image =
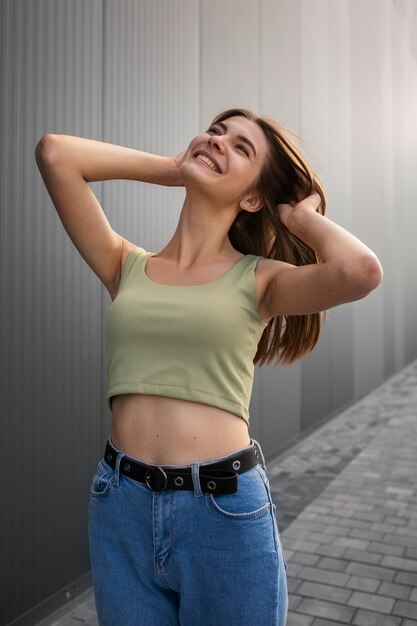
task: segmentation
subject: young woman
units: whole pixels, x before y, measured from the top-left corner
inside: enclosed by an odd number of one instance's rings
[[[249,405],[255,363],[293,363],[316,345],[325,309],[364,297],[382,281],[382,268],[373,252],[351,234],[325,217],[325,197],[321,184],[285,130],[275,122],[240,108],[223,112],[176,157],[159,156],[111,144],[64,135],[44,135],[35,150],[38,166],[64,227],[77,249],[106,287],[112,299],[105,326],[108,357],[108,400],[112,415],[111,432],[91,484],[89,512],[90,553],[97,611],[101,626],[160,626],[285,625],[288,602],[285,563],[261,444],[249,436]],[[186,194],[177,228],[167,245],[159,253],[149,252],[113,231],[88,183],[107,179],[129,179],[164,185],[185,185]]]

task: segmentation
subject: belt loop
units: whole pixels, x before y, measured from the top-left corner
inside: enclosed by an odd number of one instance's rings
[[[266,469],[266,464],[263,452],[261,447],[258,441],[253,438],[252,439],[252,440],[257,446],[260,452],[262,461],[262,466],[265,471]]]
[[[194,494],[196,497],[203,496],[203,493],[201,488],[199,472],[199,468],[200,464],[201,463],[197,462],[191,464],[191,471],[194,488]]]
[[[126,455],[127,457],[126,453],[120,452],[117,454],[115,468],[113,479],[113,482],[116,487],[120,486],[119,485],[120,477],[120,464],[122,460]]]

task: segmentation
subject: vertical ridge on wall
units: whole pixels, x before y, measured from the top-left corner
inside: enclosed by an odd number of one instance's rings
[[[277,120],[294,132],[299,133],[299,121],[301,113],[300,68],[300,47],[299,42],[300,4],[299,0],[281,0],[275,3],[268,0],[260,0],[261,23],[259,27],[259,60],[261,90],[259,96],[260,112]],[[289,367],[278,367],[271,365],[256,368],[254,385],[259,389],[258,406],[254,408],[251,427],[255,437],[259,436],[267,456],[276,451],[294,438],[300,430],[301,382],[301,364],[299,362]]]
[[[331,87],[327,62],[330,53],[329,44],[328,12],[326,0],[315,0],[314,4],[307,0],[300,0],[300,64],[301,86],[300,94],[301,128],[302,137],[308,139],[309,145],[303,145],[303,149],[313,168],[318,171],[326,189],[328,176],[330,147],[329,142],[329,115]],[[301,429],[304,430],[332,410],[330,380],[331,382],[331,356],[332,352],[331,333],[331,326],[326,322],[319,340],[313,352],[306,355],[301,363]]]

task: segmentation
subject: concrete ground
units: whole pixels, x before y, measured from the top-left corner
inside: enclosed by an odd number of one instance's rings
[[[417,626],[417,360],[350,408],[324,424],[281,455],[268,461],[267,468],[286,560],[290,603],[287,626],[339,626],[344,623],[359,626]],[[91,590],[63,618],[47,622],[52,626],[98,626]]]

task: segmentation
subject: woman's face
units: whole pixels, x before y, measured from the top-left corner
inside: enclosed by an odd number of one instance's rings
[[[262,169],[267,154],[268,146],[266,138],[262,130],[256,123],[242,116],[235,116],[210,126],[207,131],[193,138],[183,157],[180,167],[181,174],[186,188],[193,188],[198,187],[223,204],[236,204],[247,197]]]

